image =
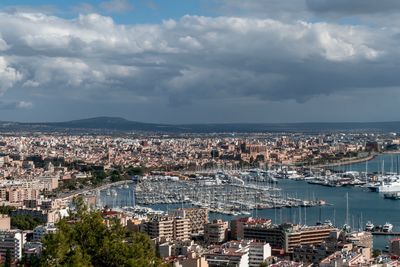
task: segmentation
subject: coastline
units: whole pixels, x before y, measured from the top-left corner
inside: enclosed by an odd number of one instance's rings
[[[373,153],[375,154],[371,154],[365,157],[355,158],[343,161],[335,162],[324,164],[316,165],[312,165],[312,167],[317,168],[329,167],[344,166],[353,164],[358,163],[360,163],[372,160],[373,159],[377,156],[384,153]]]
[[[326,164],[314,165],[310,166],[316,168],[329,167],[344,166],[359,163],[366,162],[372,160],[376,157],[380,155],[389,154],[400,154],[400,151],[398,150],[394,151],[385,151],[378,153],[373,153],[365,157],[355,158],[343,161],[328,163]]]

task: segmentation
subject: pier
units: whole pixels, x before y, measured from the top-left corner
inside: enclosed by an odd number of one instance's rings
[[[372,235],[389,236],[400,236],[400,232],[371,232]]]

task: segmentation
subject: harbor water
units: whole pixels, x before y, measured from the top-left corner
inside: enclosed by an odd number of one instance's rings
[[[336,227],[340,227],[344,225],[347,217],[348,224],[354,229],[363,229],[367,221],[371,221],[374,225],[382,225],[390,221],[394,226],[393,231],[400,231],[400,201],[385,199],[380,193],[370,192],[367,188],[361,187],[329,187],[313,184],[309,184],[305,181],[279,180],[278,187],[281,188],[281,194],[296,198],[324,200],[329,204],[325,206],[288,208],[274,209],[266,209],[252,210],[252,216],[257,217],[270,218],[274,223],[278,224],[284,222],[300,223],[306,225],[314,225],[319,221],[330,220]],[[116,192],[111,194],[105,190],[100,192],[100,197],[103,205],[107,205],[111,207],[128,206],[134,205],[133,196],[132,183],[128,187],[116,187],[112,189]],[[386,171],[391,171],[396,169],[391,166],[391,162],[396,162],[397,155],[384,154],[386,155],[380,155],[368,162],[368,172],[375,172],[381,171],[383,159],[385,162],[384,167]],[[374,248],[383,250],[392,236],[374,236]],[[160,204],[149,207],[160,210],[166,210],[189,205],[185,204]],[[365,162],[352,165],[346,166],[347,170],[360,171],[365,171]],[[231,220],[235,216],[216,213],[210,213],[209,219],[222,218],[220,219]],[[346,196],[348,196],[348,214],[346,211],[347,201]]]

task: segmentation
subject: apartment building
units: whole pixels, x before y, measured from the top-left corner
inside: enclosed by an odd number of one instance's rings
[[[298,225],[293,225],[289,227],[282,228],[284,234],[284,238],[285,242],[283,247],[286,253],[292,253],[294,248],[303,245],[312,245],[321,244],[325,240],[330,237],[331,232],[338,230],[328,225],[310,226],[302,227]]]
[[[245,227],[257,226],[265,228],[266,229],[271,227],[272,221],[269,219],[251,218],[253,217],[247,217],[243,218],[239,218],[231,221],[231,230],[232,238],[236,240],[240,240],[245,238],[248,239],[257,239],[255,238],[249,237],[245,237],[244,235],[244,231]]]
[[[7,252],[8,251],[9,251],[11,255],[12,261],[20,260],[22,258],[23,248],[24,245],[26,240],[25,239],[25,235],[22,231],[18,230],[9,230],[5,231],[0,231],[0,258],[4,258]]]
[[[208,252],[204,254],[209,266],[212,267],[226,266],[245,267],[258,267],[262,263],[269,257],[271,256],[271,248],[269,244],[262,242],[258,242],[250,240],[244,240],[240,241],[230,241],[223,244],[219,246],[213,248]]]
[[[183,240],[190,239],[191,228],[190,227],[190,220],[185,218],[168,216],[154,216],[148,221],[142,224],[141,230],[145,232],[152,238],[159,238],[163,237],[165,238],[169,238],[173,240]]]
[[[262,242],[252,241],[249,245],[249,267],[259,267],[267,258],[271,257],[271,247],[268,243]]]
[[[184,208],[180,209],[169,211],[169,214],[172,216],[185,218],[190,220],[191,233],[195,235],[202,234],[203,234],[204,230],[204,225],[208,223],[208,209],[204,208]]]
[[[10,230],[11,226],[11,220],[9,216],[7,215],[1,214],[0,217],[0,231]]]
[[[221,220],[214,220],[213,222],[205,224],[204,227],[204,239],[206,243],[211,244],[217,244],[225,242],[227,238],[228,226],[228,222]]]

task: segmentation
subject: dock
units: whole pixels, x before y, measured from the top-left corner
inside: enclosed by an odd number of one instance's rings
[[[400,232],[385,232],[379,231],[381,232],[371,232],[372,235],[376,235],[389,236],[400,236]]]

